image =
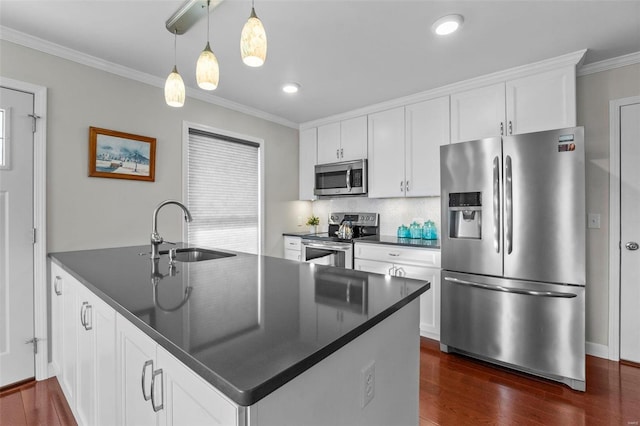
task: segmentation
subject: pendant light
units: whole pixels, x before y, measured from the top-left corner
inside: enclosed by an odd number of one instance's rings
[[[210,0],[207,0],[207,42],[206,46],[198,58],[196,68],[196,79],[199,87],[205,90],[213,90],[217,88],[219,81],[219,67],[218,60],[210,48],[209,37],[209,27],[210,29],[209,20],[210,12],[209,10]]]
[[[180,75],[177,70],[177,62],[176,58],[177,52],[177,29],[174,33],[174,66],[172,71],[168,77],[165,84],[165,100],[168,105],[174,107],[183,107],[185,100],[185,85]]]
[[[242,59],[245,64],[252,67],[257,67],[262,66],[266,59],[267,47],[267,41],[265,29],[260,20],[255,13],[254,4],[253,0],[252,1],[252,8],[250,16],[248,20],[245,24],[242,30],[240,45]]]

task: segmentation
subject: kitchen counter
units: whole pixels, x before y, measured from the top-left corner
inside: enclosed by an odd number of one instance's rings
[[[354,239],[354,242],[359,243],[384,244],[425,248],[440,250],[440,240],[428,240],[420,239],[400,238],[395,236],[383,235],[377,235],[375,236],[371,236]]]
[[[232,252],[235,256],[207,261],[186,263],[176,262],[172,269],[165,254],[155,263],[149,259],[149,246],[130,247],[51,253],[50,258],[118,312],[204,379],[242,407],[253,404],[348,344],[424,293],[431,286],[428,282],[402,278],[389,277],[352,270],[287,261],[283,259]],[[349,320],[335,328],[336,315],[319,315],[329,309],[348,313]],[[171,246],[163,245],[161,251]]]

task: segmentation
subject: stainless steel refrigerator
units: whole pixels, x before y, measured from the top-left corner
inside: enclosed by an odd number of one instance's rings
[[[441,208],[442,230],[441,351],[458,352],[564,383],[577,390],[585,391],[585,169],[584,128],[577,127],[536,133],[485,139],[441,146]]]

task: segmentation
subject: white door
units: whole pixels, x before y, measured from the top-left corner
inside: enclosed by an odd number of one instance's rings
[[[640,314],[640,282],[638,278],[640,274],[640,249],[637,248],[640,243],[640,178],[640,170],[638,166],[640,162],[640,104],[633,104],[620,107],[621,177],[621,265],[620,278],[621,282],[620,293],[620,358],[640,364]]]
[[[34,295],[33,220],[33,118],[28,115],[34,114],[34,98],[32,94],[0,87],[0,171],[0,325],[0,387],[35,376],[34,345],[24,343],[34,338],[33,296]]]

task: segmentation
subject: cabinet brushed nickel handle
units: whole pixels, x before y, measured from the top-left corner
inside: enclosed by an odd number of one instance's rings
[[[500,134],[501,136],[504,135],[504,123],[502,122],[500,122]]]
[[[400,188],[401,192],[404,192],[404,181],[401,181],[400,184]]]
[[[391,253],[391,252],[387,254],[390,256],[394,257],[398,257],[401,255],[398,253]]]
[[[147,367],[151,367],[152,372],[153,370],[153,360],[149,360],[144,363],[142,371],[142,378],[141,382],[142,386],[142,391],[143,397],[145,401],[149,401],[151,399],[151,395],[146,394],[146,386],[145,388],[146,380],[146,373]],[[153,384],[152,382],[152,386],[153,388]]]
[[[389,268],[387,272],[389,274],[387,275],[393,276],[394,274],[393,272],[394,268],[393,266]]]
[[[639,245],[637,242],[629,242],[625,244],[625,248],[631,251],[633,251],[638,250],[640,246]]]
[[[336,149],[336,158],[339,159],[340,158],[339,155],[339,149]]]
[[[84,312],[84,326],[85,330],[89,331],[92,330],[92,305],[91,305],[87,302],[83,302],[83,305],[85,305]]]
[[[407,179],[406,184],[406,192],[409,192],[410,190],[409,182]]]
[[[343,158],[344,157],[343,153],[343,149],[341,147],[340,152],[340,157]]]
[[[164,395],[163,370],[159,369],[154,371],[152,375],[151,388],[151,401],[154,412],[158,412],[164,408]],[[156,404],[155,395],[155,380],[157,376],[160,376],[161,382],[160,386],[161,390],[160,404],[158,405]]]
[[[82,326],[86,328],[84,310],[85,312],[86,305],[87,304],[83,303],[80,310],[80,321]]]
[[[60,276],[56,276],[54,280],[54,291],[57,296],[58,296],[62,295],[62,291],[59,289],[58,285],[62,278]]]
[[[512,135],[513,134],[513,130],[512,121],[510,120],[508,124],[508,127],[509,135]]]

